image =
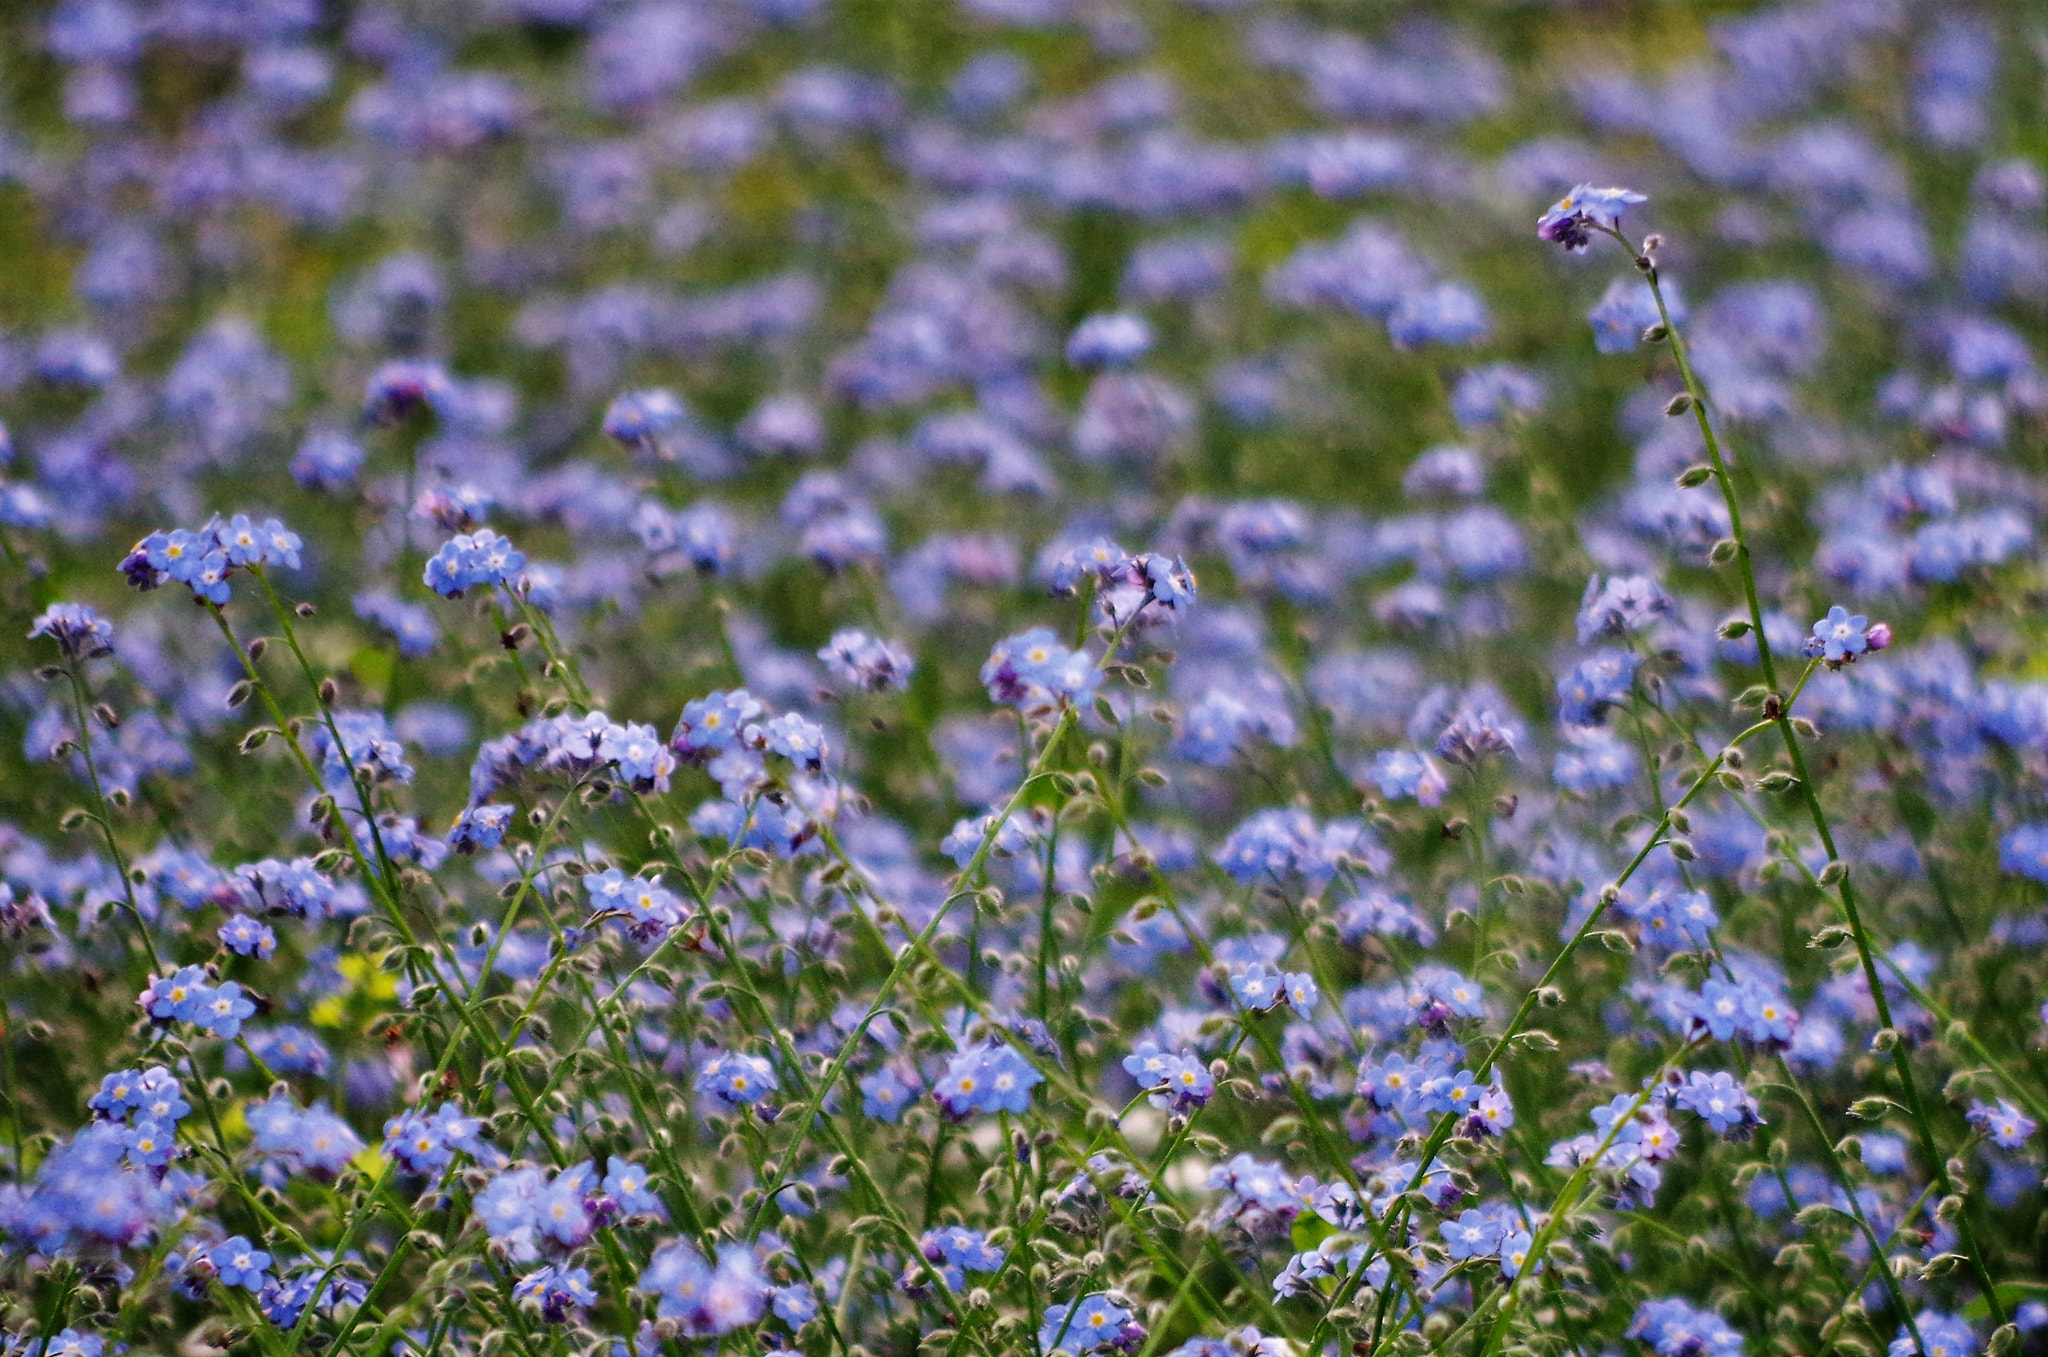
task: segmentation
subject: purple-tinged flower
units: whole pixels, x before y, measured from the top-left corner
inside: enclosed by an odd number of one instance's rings
[[[816,771],[822,767],[828,751],[824,730],[815,723],[796,713],[786,713],[761,724],[751,724],[744,730],[744,741],[749,748],[776,753],[804,771]]]
[[[1069,363],[1078,368],[1122,367],[1133,363],[1151,350],[1154,340],[1152,327],[1142,316],[1131,312],[1109,312],[1089,316],[1078,325],[1067,341],[1066,354]]]
[[[1386,750],[1377,755],[1367,775],[1385,797],[1391,800],[1414,799],[1423,807],[1439,806],[1449,789],[1448,779],[1427,756],[1411,750]]]
[[[169,977],[152,977],[137,1001],[151,1018],[160,1023],[192,1020],[199,1005],[213,995],[205,970],[198,966],[185,966]]]
[[[1197,582],[1194,574],[1182,558],[1148,553],[1134,559],[1133,563],[1142,574],[1142,582],[1148,601],[1178,614],[1194,604],[1197,596]]]
[[[2021,1148],[2037,1129],[2037,1123],[2012,1106],[2007,1100],[2001,1099],[1989,1107],[1981,1102],[1974,1103],[1967,1114],[1967,1119],[1987,1136],[1992,1144],[2003,1150],[2016,1150]]]
[[[1755,1126],[1764,1124],[1757,1101],[1733,1076],[1724,1071],[1714,1072],[1692,1071],[1687,1082],[1672,1093],[1670,1101],[1707,1121],[1714,1131],[1730,1139],[1747,1140]]]
[[[2002,870],[2048,884],[2048,823],[2024,823],[2014,827],[2001,837],[1999,847],[1999,864]]]
[[[1622,214],[1628,207],[1646,202],[1646,196],[1627,189],[1616,187],[1599,188],[1588,182],[1575,188],[1540,217],[1537,226],[1538,239],[1559,244],[1570,252],[1584,251],[1590,243],[1592,230],[1618,231]]]
[[[480,849],[486,851],[498,848],[502,843],[514,813],[514,808],[506,805],[485,804],[467,807],[457,815],[446,840],[458,854],[472,854]]]
[[[519,1279],[513,1286],[513,1298],[522,1308],[538,1313],[545,1324],[565,1323],[571,1309],[581,1309],[596,1303],[597,1297],[587,1269],[548,1265]]]
[[[906,689],[915,665],[912,657],[901,647],[856,629],[843,629],[834,634],[828,644],[816,653],[834,678],[850,687],[872,692],[893,688],[899,691]]]
[[[28,638],[48,637],[57,641],[67,659],[74,661],[95,658],[111,653],[112,623],[99,616],[89,604],[58,602],[51,604],[33,620]]]
[[[686,759],[701,761],[718,752],[732,748],[748,724],[765,710],[761,704],[742,688],[729,691],[717,691],[686,703],[670,743],[676,753]]]
[[[277,941],[274,929],[247,915],[238,914],[230,918],[219,930],[218,935],[223,946],[238,955],[267,959],[274,954]]]

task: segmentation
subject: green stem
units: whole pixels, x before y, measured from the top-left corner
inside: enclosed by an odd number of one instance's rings
[[[1655,264],[1640,253],[1617,231],[1607,231],[1634,257],[1650,288],[1678,370],[1708,452],[1715,480],[1729,516],[1734,555],[1758,650],[1759,665],[1770,696],[1765,699],[1782,738],[1810,818],[1828,860],[1840,906],[1858,954],[1882,1030],[1891,1035],[1889,1054],[1911,1119],[1936,1182],[1945,1198],[1955,1191],[1913,1071],[1910,1052],[1895,1030],[1871,941],[1846,864],[1842,861],[1787,707],[1778,691],[1776,670],[1765,628],[1750,550],[1742,527],[1740,508],[1721,448],[1706,411],[1706,392],[1693,369],[1684,337],[1673,323]],[[1954,1220],[1973,1273],[1998,1326],[2005,1324],[2006,1315],[1965,1204]]]

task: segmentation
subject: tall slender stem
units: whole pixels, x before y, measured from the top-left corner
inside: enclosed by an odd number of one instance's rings
[[[1678,371],[1707,450],[1714,478],[1729,516],[1733,554],[1757,646],[1759,665],[1767,688],[1766,713],[1779,730],[1805,806],[1828,861],[1822,884],[1831,878],[1878,1016],[1880,1032],[1923,1152],[1944,1199],[1956,1194],[1945,1156],[1940,1149],[1912,1066],[1909,1047],[1895,1027],[1873,946],[1846,862],[1842,860],[1788,707],[1780,694],[1751,557],[1732,480],[1707,410],[1707,394],[1692,365],[1684,337],[1672,319],[1655,261],[1637,250],[1619,231],[1605,230],[1629,252],[1650,288]],[[1996,1324],[2003,1326],[2007,1317],[1965,1204],[1954,1219],[1970,1265]]]

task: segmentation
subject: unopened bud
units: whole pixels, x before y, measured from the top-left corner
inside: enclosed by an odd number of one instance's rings
[[[1644,343],[1659,343],[1668,338],[1668,329],[1661,323],[1656,323],[1647,327],[1642,331],[1641,338]]]
[[[1691,411],[1694,404],[1692,396],[1686,392],[1680,392],[1673,396],[1665,408],[1665,414],[1669,417],[1675,417],[1683,415]]]
[[[1865,634],[1868,650],[1873,652],[1885,649],[1893,642],[1893,632],[1889,623],[1881,621],[1871,625]]]

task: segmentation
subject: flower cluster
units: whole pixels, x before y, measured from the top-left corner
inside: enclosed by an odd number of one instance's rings
[[[2023,19],[1991,0],[1369,7],[1268,0],[502,0],[480,5],[290,0],[53,0],[0,15],[13,80],[0,95],[0,608],[0,1057],[0,1357],[211,1351],[373,1357],[941,1354],[950,1357],[2026,1356],[2048,1342],[2041,1278],[2048,967],[2048,628],[2033,603],[2048,512],[2048,179],[2038,160],[2039,54]]]

